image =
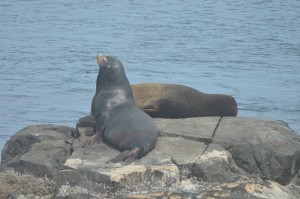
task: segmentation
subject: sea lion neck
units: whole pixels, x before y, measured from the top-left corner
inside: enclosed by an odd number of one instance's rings
[[[116,87],[119,87],[119,85],[122,85],[128,89],[129,87],[131,91],[131,87],[129,85],[129,82],[125,74],[124,68],[123,70],[121,67],[121,70],[108,71],[108,69],[106,70],[101,70],[100,68],[97,79],[96,88],[97,92],[102,88],[108,89],[106,88],[108,88],[112,89]],[[126,86],[127,84],[128,86]]]

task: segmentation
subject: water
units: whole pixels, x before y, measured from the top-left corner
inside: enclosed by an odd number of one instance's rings
[[[197,1],[185,0],[164,1],[154,0],[150,1],[82,0],[45,0],[41,1],[29,0],[8,0],[0,2],[0,65],[0,149],[13,133],[30,124],[48,123],[74,126],[79,118],[89,113],[91,100],[95,89],[95,82],[98,71],[95,55],[99,53],[116,55],[124,64],[130,83],[154,82],[177,83],[187,85],[207,93],[221,93],[234,96],[239,103],[239,116],[247,116],[286,121],[296,132],[300,133],[300,1],[294,0],[263,1],[259,0],[241,1],[234,0],[214,1],[201,0]]]

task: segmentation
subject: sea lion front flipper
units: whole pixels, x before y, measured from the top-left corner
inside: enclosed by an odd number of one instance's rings
[[[83,127],[91,127],[95,129],[96,127],[96,122],[95,117],[91,115],[87,115],[87,116],[80,118],[77,124],[76,125],[76,130],[78,130],[78,128]]]
[[[148,104],[150,105],[147,105],[143,107],[141,107],[141,110],[145,112],[146,113],[151,114],[152,113],[156,113],[158,110],[158,106],[157,106],[153,104]]]
[[[90,115],[83,117],[79,119],[78,123],[76,125],[76,133],[71,135],[75,138],[79,138],[81,134],[81,128],[89,129],[88,131],[84,130],[86,136],[90,137],[91,136],[95,134],[96,130],[96,121],[94,116]]]
[[[151,117],[166,117],[166,113],[168,116],[168,112],[164,111],[169,108],[165,108],[167,107],[170,107],[170,103],[171,105],[172,103],[169,99],[165,98],[161,98],[157,99],[154,99],[149,102],[146,104],[140,107],[138,106],[140,109],[146,113]]]

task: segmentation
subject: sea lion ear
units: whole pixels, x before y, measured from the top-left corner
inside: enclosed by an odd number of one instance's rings
[[[97,54],[96,59],[98,64],[102,64],[104,61],[104,57],[106,57],[101,54]]]

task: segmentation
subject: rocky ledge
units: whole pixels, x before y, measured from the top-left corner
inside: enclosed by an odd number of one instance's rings
[[[299,178],[300,156],[300,137],[296,134],[282,121],[270,121],[253,118],[231,117],[204,117],[200,118],[174,119],[155,119],[160,135],[156,148],[146,156],[128,165],[105,163],[120,152],[104,144],[97,144],[90,147],[81,148],[85,135],[90,133],[92,127],[79,127],[80,136],[78,138],[76,129],[64,126],[42,124],[25,128],[15,134],[6,144],[2,152],[0,179],[1,183],[0,198],[124,198],[288,198],[295,199],[300,198],[300,182]]]

